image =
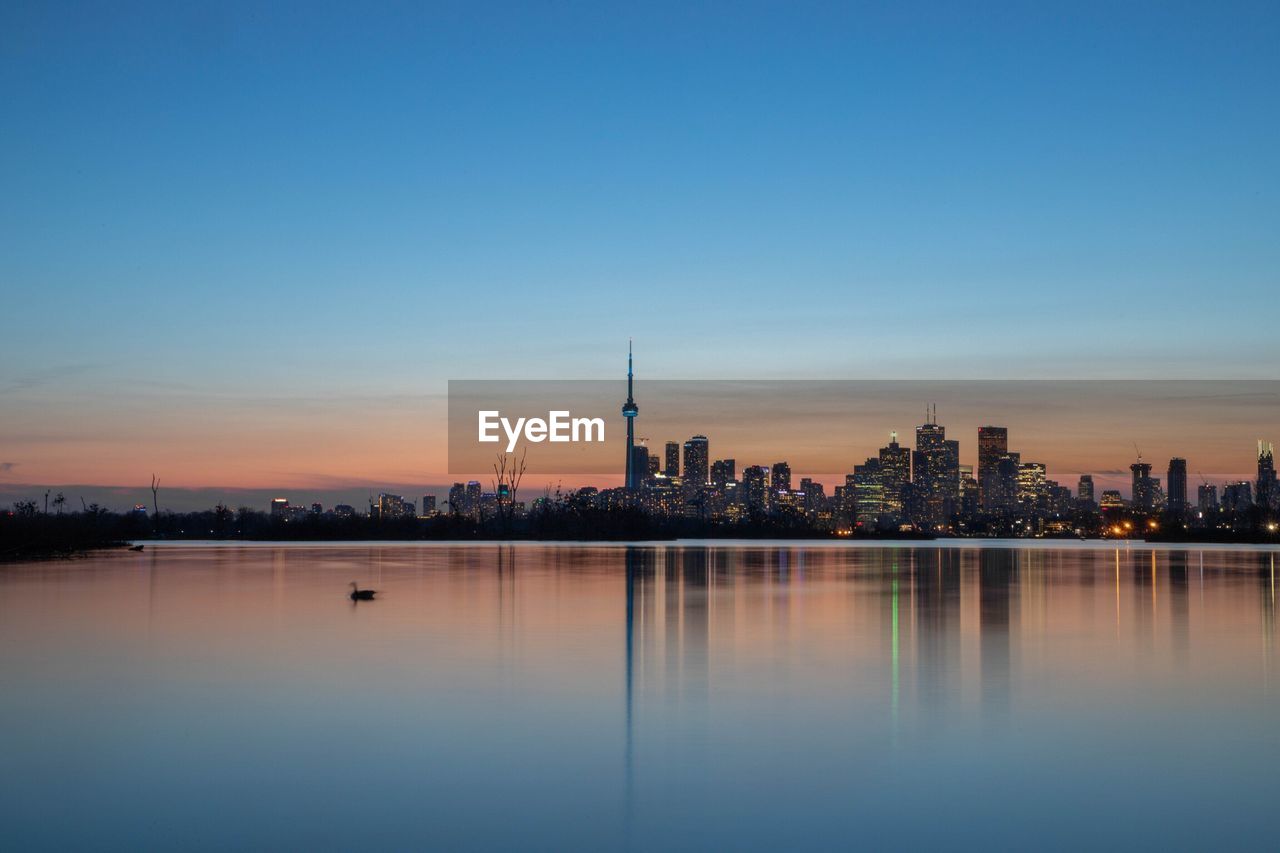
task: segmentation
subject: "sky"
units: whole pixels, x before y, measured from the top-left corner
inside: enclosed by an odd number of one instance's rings
[[[1280,353],[1274,309],[1280,246],[1279,8],[1273,3],[854,3],[190,4],[11,3],[0,10],[0,496],[58,484],[145,487],[154,472],[177,488],[325,490],[445,482],[445,383],[452,378],[602,378],[621,374],[626,339],[634,337],[643,376],[675,378],[1272,378]]]

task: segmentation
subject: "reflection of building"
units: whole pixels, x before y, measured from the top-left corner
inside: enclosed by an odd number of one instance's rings
[[[983,703],[987,713],[1008,713],[1011,691],[1012,661],[1012,615],[1017,612],[1017,565],[1014,551],[1003,549],[982,549],[979,553],[979,665],[981,674]]]

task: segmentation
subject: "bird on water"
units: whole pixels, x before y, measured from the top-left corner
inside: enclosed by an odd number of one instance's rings
[[[370,589],[359,589],[356,582],[351,582],[352,590],[349,597],[354,601],[365,600],[373,600],[377,591]]]

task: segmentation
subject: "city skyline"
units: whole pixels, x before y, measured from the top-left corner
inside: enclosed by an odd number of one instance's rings
[[[992,465],[1000,454],[987,458],[987,450],[998,445],[1003,453],[1019,445],[1033,452],[1012,451],[1013,464],[1039,464],[1040,478],[1074,488],[1079,477],[1089,477],[1091,486],[1100,495],[1109,490],[1119,491],[1126,499],[1133,499],[1133,460],[1124,460],[1121,466],[1061,466],[1052,454],[1040,459],[1034,451],[1045,448],[1046,434],[1028,430],[1024,438],[1014,429],[1012,447],[1009,427],[985,423],[976,428],[976,443],[957,438],[954,428],[951,439],[945,437],[946,424],[940,423],[936,403],[924,405],[923,423],[915,425],[916,441],[903,444],[905,481],[913,480],[915,468],[927,463],[929,448],[941,451],[948,445],[953,478],[959,467],[965,468],[978,482],[982,483],[984,465]],[[315,502],[327,505],[346,504],[357,507],[371,505],[377,494],[434,495],[443,503],[451,485],[460,482],[456,477],[447,474],[437,478],[370,480],[360,483],[334,483],[320,488],[289,484],[260,488],[245,488],[209,486],[192,488],[181,483],[174,485],[165,477],[165,494],[171,500],[175,494],[178,502],[165,505],[177,509],[207,508],[212,503],[260,505],[285,493],[305,496],[302,506]],[[541,480],[536,475],[526,481],[525,494],[552,486],[569,490],[584,488],[606,489],[628,485],[638,487],[646,472],[639,472],[639,466],[647,466],[647,458],[653,453],[657,470],[669,474],[672,469],[672,447],[675,447],[675,469],[683,473],[687,464],[689,438],[656,440],[653,451],[649,450],[647,438],[636,439],[634,429],[639,408],[635,399],[632,343],[629,341],[626,383],[627,399],[622,411],[626,429],[626,441],[622,448],[624,461],[621,474],[575,476],[562,474]],[[756,446],[747,455],[724,453],[713,429],[711,437],[697,433],[691,440],[701,443],[700,471],[704,482],[709,482],[714,465],[724,456],[742,472],[753,466],[776,469],[779,462],[794,471],[796,480],[804,479],[820,484],[828,494],[847,482],[859,469],[858,448],[847,449],[844,454],[854,458],[842,471],[817,470],[820,466],[790,465],[789,459],[806,458],[791,452],[797,449],[780,439],[764,453]],[[116,508],[127,508],[130,503],[147,504],[141,487],[115,485],[64,483],[40,484],[6,483],[0,479],[0,499],[10,501],[38,499],[42,492],[69,491],[71,501],[79,499]],[[1043,382],[1029,384],[1039,396],[1041,404],[1059,394],[1068,399],[1054,399],[1058,410],[1069,408],[1080,401],[1071,397],[1077,387],[1089,389],[1095,401],[1107,400],[1112,408],[1118,405],[1117,389],[1130,387],[1116,382],[1084,383]],[[1220,391],[1213,407],[1197,414],[1207,416],[1217,438],[1224,439],[1220,406],[1233,399],[1246,400],[1246,408],[1274,404],[1270,397],[1271,389],[1264,384],[1267,393],[1260,396],[1255,385],[1237,383],[1238,387],[1223,391],[1217,383],[1212,386]],[[1250,467],[1238,462],[1238,467],[1227,473],[1211,469],[1206,474],[1203,464],[1194,468],[1193,486],[1211,483],[1220,494],[1226,494],[1228,484],[1251,480]],[[854,383],[853,387],[922,388],[935,391],[941,387],[990,387],[992,383],[935,383],[911,381],[903,383],[885,382]],[[1165,390],[1179,383],[1154,383],[1160,391],[1153,399],[1176,403],[1183,399],[1198,400],[1199,386],[1190,386],[1193,393],[1172,394]],[[1186,450],[1177,449],[1168,459],[1181,461],[1183,487],[1187,483]],[[1237,445],[1228,438],[1216,452],[1235,452]],[[892,429],[883,432],[892,447],[900,431]],[[663,388],[663,380],[641,380],[642,386]],[[806,391],[811,396],[798,398],[815,408],[817,404],[812,391]],[[761,420],[758,415],[750,424],[752,433],[760,432]],[[1144,425],[1138,423],[1131,432],[1144,437]],[[830,448],[824,447],[823,462],[832,462]],[[480,485],[488,484],[489,476],[478,470]],[[646,409],[650,419],[663,410],[659,407]],[[633,459],[637,468],[636,480],[630,480]],[[998,383],[997,387],[1016,387],[1019,383]],[[1148,469],[1158,456],[1148,453]],[[1085,445],[1085,452],[1096,453],[1097,447]],[[718,408],[725,408],[726,399],[718,399]],[[787,388],[806,385],[800,382],[786,384]],[[865,449],[874,455],[877,447],[868,445]],[[1256,439],[1260,455],[1264,439]],[[1140,462],[1142,455],[1135,441],[1134,447]],[[665,447],[662,456],[658,456],[658,445]],[[1173,434],[1177,435],[1179,424],[1174,423]],[[484,459],[489,460],[490,452],[486,447]],[[795,404],[797,398],[788,398],[788,404]],[[982,497],[982,505],[987,507],[987,497]],[[726,387],[736,387],[740,383],[732,382]],[[471,480],[472,475],[463,478],[462,483]],[[761,386],[752,384],[751,388],[758,391]],[[1028,393],[1017,386],[1020,395]],[[1156,461],[1157,473],[1162,462]]]

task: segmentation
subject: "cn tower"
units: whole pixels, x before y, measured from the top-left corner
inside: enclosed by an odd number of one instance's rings
[[[633,469],[634,461],[634,420],[638,413],[638,407],[633,398],[632,344],[629,339],[628,350],[627,398],[622,408],[622,415],[626,418],[627,428],[627,436],[625,478],[625,488],[629,490],[636,488],[638,477]]]

